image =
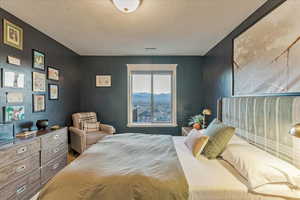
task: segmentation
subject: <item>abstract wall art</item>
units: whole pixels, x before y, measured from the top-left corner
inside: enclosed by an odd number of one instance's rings
[[[244,32],[234,40],[233,73],[234,78],[233,89],[233,93],[238,96],[251,95],[260,95],[284,93],[300,93],[300,25],[299,21],[300,17],[300,4],[295,1],[286,1],[254,25]]]
[[[25,118],[25,110],[24,106],[6,106],[5,108],[4,106],[5,121],[8,122],[22,120],[26,119]]]

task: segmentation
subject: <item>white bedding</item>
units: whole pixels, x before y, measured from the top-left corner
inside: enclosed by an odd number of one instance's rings
[[[184,144],[184,137],[173,137],[174,142],[176,150],[188,183],[189,187],[189,200],[284,200],[281,198],[266,196],[256,195],[248,192],[247,181],[242,177],[228,164],[224,161],[220,160],[209,160],[203,157],[203,159],[199,160],[196,159]]]

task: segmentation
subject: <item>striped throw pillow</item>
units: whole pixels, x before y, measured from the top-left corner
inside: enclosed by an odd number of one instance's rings
[[[100,129],[100,122],[82,122],[81,125],[81,129],[87,132],[99,131]]]

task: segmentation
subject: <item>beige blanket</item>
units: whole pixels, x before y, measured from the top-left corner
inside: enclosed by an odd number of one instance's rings
[[[173,141],[171,136],[161,136],[155,135],[133,134],[130,133],[111,136],[106,137],[83,153],[78,159],[74,161],[53,178],[42,190],[38,199],[41,200],[142,200],[188,200],[188,186],[174,146]]]

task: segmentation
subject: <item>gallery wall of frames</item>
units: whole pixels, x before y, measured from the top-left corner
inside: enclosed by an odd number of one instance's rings
[[[70,117],[72,113],[77,111],[80,106],[79,99],[79,82],[80,78],[78,64],[78,55],[52,39],[25,23],[0,8],[0,57],[1,79],[1,97],[0,104],[2,108],[0,122],[11,122],[15,124],[15,132],[17,133],[28,127],[35,124],[36,120],[44,119],[48,119],[50,125],[58,124],[62,126],[70,124],[71,120]]]

